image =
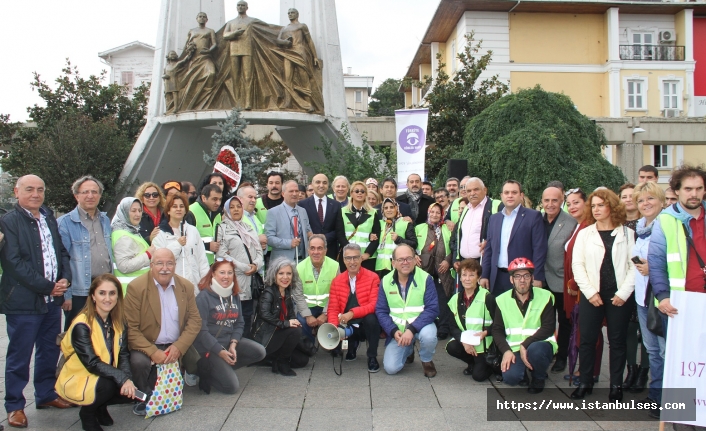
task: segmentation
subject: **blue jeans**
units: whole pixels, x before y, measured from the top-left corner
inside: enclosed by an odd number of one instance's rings
[[[313,342],[315,342],[315,338],[312,332],[312,328],[308,326],[306,322],[306,318],[301,316],[301,314],[297,313],[297,318],[302,326],[302,334],[306,336]],[[323,307],[310,307],[309,309],[313,317],[318,318],[323,312]]]
[[[651,381],[649,385],[648,397],[654,401],[661,402],[663,373],[665,353],[666,341],[664,337],[657,336],[647,328],[647,320],[648,308],[638,304],[637,309],[643,343],[648,352],[649,358],[650,371]]]
[[[391,375],[398,373],[404,366],[407,357],[413,353],[414,349],[414,341],[418,340],[420,345],[419,352],[419,357],[422,362],[428,362],[432,361],[437,341],[437,330],[435,324],[431,323],[422,328],[419,332],[414,335],[414,340],[409,346],[402,347],[398,346],[397,342],[393,339],[386,346],[383,359],[383,365],[386,372]]]
[[[58,397],[54,390],[54,386],[56,381],[55,372],[60,350],[56,343],[56,337],[61,331],[61,308],[53,302],[47,304],[48,312],[44,314],[6,314],[7,330],[9,341],[6,358],[5,383],[5,408],[8,413],[14,411],[24,409],[26,402],[23,391],[29,382],[30,364],[32,353],[36,346],[34,373],[35,403],[39,405],[53,401]]]
[[[544,341],[538,341],[531,344],[527,350],[527,356],[528,362],[532,365],[533,369],[531,372],[533,380],[547,380],[547,371],[551,363],[553,356],[553,349],[551,343]],[[525,375],[526,365],[522,360],[519,351],[515,353],[515,363],[511,363],[510,368],[505,372],[503,372],[503,380],[507,385],[514,386],[518,385]]]

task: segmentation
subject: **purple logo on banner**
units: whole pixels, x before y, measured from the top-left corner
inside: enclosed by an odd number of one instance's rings
[[[412,125],[404,128],[399,135],[399,144],[404,151],[410,154],[414,154],[422,150],[425,140],[425,134],[423,128]]]

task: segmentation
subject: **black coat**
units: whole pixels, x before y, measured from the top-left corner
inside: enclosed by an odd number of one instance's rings
[[[128,347],[127,334],[127,327],[121,332],[120,352],[112,352],[113,356],[118,355],[118,369],[106,363],[97,355],[94,347],[90,329],[87,324],[76,324],[73,329],[71,335],[71,343],[80,361],[90,373],[103,377],[111,379],[120,387],[128,380],[132,378],[130,364],[130,355]],[[112,342],[115,332],[112,323],[109,322],[109,329],[105,328],[100,317],[96,316],[103,332],[103,340],[111,340],[111,349],[112,347]],[[144,391],[147,388],[137,388]]]
[[[342,229],[341,207],[339,203],[333,199],[327,197],[323,199],[326,204],[326,208],[323,226],[320,222],[318,216],[317,197],[314,195],[298,202],[298,205],[306,210],[311,228],[314,234],[321,234],[325,235],[327,244],[327,256],[335,260],[338,255],[338,249],[337,230]]]
[[[429,206],[435,202],[434,198],[422,194],[418,204],[419,204],[419,212],[417,217],[414,221],[415,226],[421,224],[426,223],[427,219]],[[397,199],[398,202],[408,204],[409,206],[409,197],[406,193],[401,195]]]
[[[0,283],[0,314],[44,314],[48,311],[44,296],[50,295],[56,283],[48,280],[44,277],[44,263],[41,245],[41,238],[37,220],[17,204],[14,210],[6,214],[0,221],[0,230],[5,234],[5,244],[0,253],[0,260],[3,270],[3,274]],[[70,257],[61,240],[57,223],[52,211],[44,206],[39,209],[45,217],[52,236],[52,240],[57,262],[57,280],[65,279],[71,282]],[[63,297],[54,297],[54,302],[58,305],[63,304]]]
[[[266,347],[269,343],[276,329],[284,329],[290,327],[289,320],[296,318],[296,309],[291,294],[291,287],[285,288],[285,302],[287,310],[287,315],[285,321],[279,318],[282,307],[281,303],[282,299],[278,286],[266,286],[259,299],[258,309],[252,334],[255,341]]]
[[[490,217],[493,214],[492,211],[493,200],[489,196],[483,209],[483,213],[481,229],[479,241],[481,242],[487,239],[487,234],[488,224]],[[450,246],[452,257],[452,262],[455,263],[455,262],[464,259],[457,259],[458,251],[460,246],[457,240],[457,236],[462,223],[462,217],[459,217],[458,223],[454,227],[450,241]],[[502,211],[505,205],[501,202],[498,207],[498,212]],[[463,241],[463,230],[460,231],[460,241]]]

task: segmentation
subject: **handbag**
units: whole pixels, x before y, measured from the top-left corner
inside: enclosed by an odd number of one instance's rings
[[[651,284],[648,282],[645,298],[645,303],[648,308],[647,317],[647,329],[654,334],[658,336],[664,337],[664,333],[661,316],[659,311],[655,304],[655,298],[653,293]]]
[[[60,350],[60,354],[58,360],[55,372],[55,377],[58,378],[60,374],[63,367],[68,359],[69,358],[65,357],[63,351]],[[55,342],[56,342],[56,345],[60,347],[63,340],[67,332],[65,331],[57,334]]]
[[[498,350],[497,346],[494,342],[487,348],[486,336],[483,339],[483,348],[484,346],[486,364],[494,370],[492,371],[500,370],[501,362],[501,357]],[[483,316],[483,320],[485,323],[485,308],[484,306]]]
[[[145,418],[167,414],[181,409],[183,402],[183,379],[180,371],[178,362],[166,364],[157,364],[157,378],[156,383],[146,407],[146,413]]]

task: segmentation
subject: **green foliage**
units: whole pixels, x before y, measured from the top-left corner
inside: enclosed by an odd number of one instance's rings
[[[466,41],[463,51],[457,55],[460,65],[452,79],[446,72],[441,54],[436,55],[439,62],[436,80],[426,75],[421,82],[407,82],[408,86],[413,84],[419,88],[432,88],[425,97],[425,106],[429,108],[427,140],[431,146],[426,152],[425,171],[430,178],[439,177],[443,183],[446,177],[446,164],[449,159],[457,158],[463,147],[463,131],[470,120],[496,101],[509,91],[509,87],[495,75],[489,78],[480,80],[480,76],[487,68],[492,58],[492,51],[487,51],[484,55],[478,56],[482,46],[482,39],[474,44],[474,33],[466,34]]]
[[[122,195],[126,185],[119,180],[119,176],[135,140],[144,126],[148,93],[148,86],[138,87],[130,99],[127,87],[115,84],[101,85],[106,73],[102,72],[99,76],[91,75],[86,79],[80,76],[78,69],[68,61],[61,76],[55,80],[56,86],[55,90],[35,73],[31,86],[43,100],[45,106],[35,105],[27,109],[32,122],[23,127],[18,123],[11,123],[8,115],[0,116],[1,164],[3,169],[15,177],[31,174],[37,175],[45,181],[47,188],[45,204],[59,211],[68,211],[75,207],[76,202],[71,192],[71,184],[82,175],[92,175],[101,181],[105,187],[101,205]]]
[[[329,139],[322,138],[322,146],[315,146],[313,150],[322,152],[326,161],[325,163],[314,161],[306,161],[302,164],[318,173],[323,173],[331,180],[339,175],[343,175],[351,181],[363,180],[369,177],[376,178],[384,178],[390,176],[394,176],[392,167],[397,165],[388,164],[385,155],[374,150],[365,139],[363,147],[358,147],[352,144],[349,130],[344,122],[341,131],[341,135],[335,142]]]
[[[291,154],[286,145],[282,140],[274,140],[272,131],[261,139],[252,141],[252,144],[265,151],[265,157],[270,160],[270,165],[265,169],[259,172],[257,178],[257,183],[260,187],[260,192],[265,194],[266,190],[267,179],[267,173],[272,170],[276,170],[282,174],[285,181],[292,179],[296,179],[296,174],[286,169],[278,169],[278,167],[284,166]]]
[[[368,106],[368,116],[372,117],[385,116],[394,116],[394,111],[397,109],[402,109],[404,106],[404,94],[398,91],[402,81],[391,78],[388,78],[379,85],[376,90],[371,96],[371,100]]]
[[[616,190],[626,180],[620,169],[612,165],[602,156],[601,149],[607,144],[603,130],[591,120],[576,110],[570,98],[562,94],[546,92],[538,86],[503,97],[470,121],[465,131],[465,144],[462,156],[469,159],[469,172],[483,179],[491,195],[498,197],[504,180],[513,179],[519,181],[523,186],[526,196],[536,203],[540,203],[541,195],[547,183],[553,180],[559,180],[568,188],[580,187],[584,190],[593,190],[600,185]]]

